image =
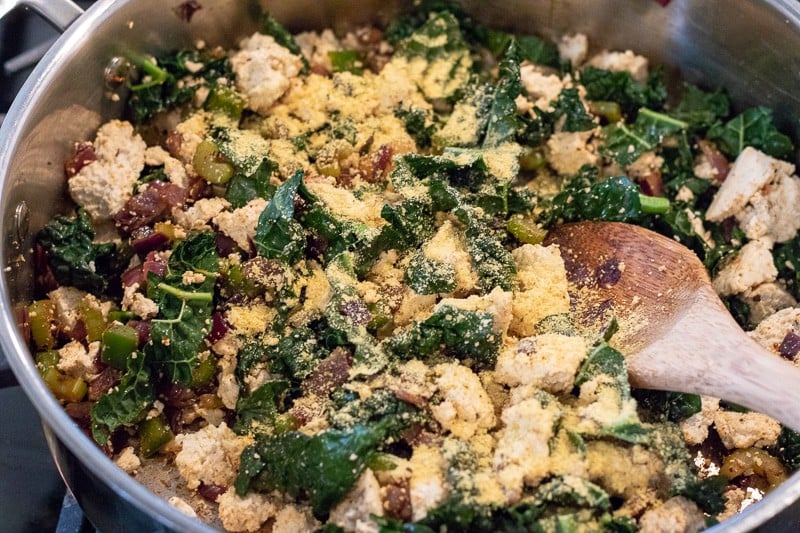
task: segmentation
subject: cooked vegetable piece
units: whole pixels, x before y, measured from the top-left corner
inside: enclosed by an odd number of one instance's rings
[[[128,366],[128,360],[131,358],[138,347],[138,333],[133,328],[123,325],[117,324],[111,326],[102,333],[102,340],[101,357],[102,361],[119,370],[125,370]]]
[[[163,415],[147,419],[138,426],[139,442],[139,450],[141,455],[146,458],[152,457],[165,445],[172,440],[174,436]]]

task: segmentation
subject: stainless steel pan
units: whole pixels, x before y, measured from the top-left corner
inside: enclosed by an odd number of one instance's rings
[[[30,298],[32,277],[29,253],[31,237],[53,215],[70,208],[64,193],[63,161],[69,156],[74,141],[88,139],[102,122],[120,113],[122,104],[108,99],[103,74],[111,59],[132,50],[153,54],[191,45],[199,38],[212,45],[232,46],[237,39],[254,31],[260,7],[258,0],[200,0],[202,7],[187,24],[172,11],[183,0],[101,0],[85,13],[67,0],[0,0],[0,16],[22,2],[42,12],[56,27],[67,30],[40,63],[17,98],[0,131],[0,254],[5,268],[0,281],[0,344],[19,382],[40,413],[56,464],[91,521],[102,531],[128,531],[207,530],[211,528],[185,516],[115,466],[70,420],[39,378],[16,324],[16,308]],[[726,87],[739,106],[759,103],[774,107],[779,125],[800,141],[800,4],[794,0],[674,0],[665,7],[652,0],[515,0],[489,1],[465,0],[464,5],[482,21],[505,28],[554,36],[570,31],[586,32],[594,48],[634,49],[695,83]],[[384,18],[411,3],[391,0],[261,0],[263,6],[292,29],[343,27]],[[800,495],[800,474],[796,474],[762,501],[714,529],[733,531],[797,531],[800,527],[800,505],[792,505]]]

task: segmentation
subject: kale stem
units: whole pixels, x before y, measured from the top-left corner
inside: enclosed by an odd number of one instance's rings
[[[641,108],[639,111],[640,114],[646,115],[652,118],[672,125],[680,129],[688,129],[688,123],[684,121],[679,120],[662,113],[657,112],[647,108]]]
[[[668,212],[670,208],[670,203],[667,198],[650,196],[642,194],[639,194],[639,198],[642,212],[648,214],[664,214]]]
[[[145,56],[136,53],[129,54],[131,62],[132,62],[143,70],[145,74],[150,76],[150,80],[144,83],[128,86],[133,91],[138,91],[162,84],[168,80],[170,75],[167,71],[161,68]]]
[[[179,289],[162,282],[157,285],[158,289],[159,289],[180,299],[185,302],[188,301],[198,301],[211,302],[213,298],[213,292],[193,292]]]

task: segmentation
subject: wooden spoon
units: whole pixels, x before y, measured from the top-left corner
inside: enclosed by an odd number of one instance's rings
[[[545,244],[558,244],[565,262],[572,299],[579,322],[588,327],[604,326],[613,313],[621,327],[610,343],[625,354],[631,382],[635,387],[700,394],[721,398],[769,415],[795,430],[800,431],[800,369],[758,345],[735,322],[713,289],[704,266],[693,252],[673,240],[641,227],[621,223],[603,222],[583,222],[558,226],[548,234]]]

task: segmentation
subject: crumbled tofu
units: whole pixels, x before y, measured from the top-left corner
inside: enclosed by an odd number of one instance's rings
[[[754,412],[741,413],[721,410],[715,414],[714,421],[715,427],[724,446],[728,449],[755,447],[766,447],[775,445],[782,429],[778,422],[765,415]]]
[[[674,532],[695,533],[706,528],[705,516],[694,502],[682,496],[674,496],[659,506],[646,511],[639,519],[639,532],[644,533],[653,533]]]
[[[348,495],[335,507],[331,510],[330,521],[351,532],[362,533],[377,533],[381,529],[370,516],[374,515],[380,517],[384,515],[384,511],[380,494],[380,485],[371,470],[367,468]]]
[[[767,236],[777,242],[785,242],[794,238],[800,228],[800,212],[795,208],[800,202],[800,181],[797,177],[782,174],[773,182],[753,196],[746,207],[735,215],[740,227],[749,239],[756,239]]]
[[[496,287],[489,293],[483,296],[472,295],[465,299],[451,298],[443,298],[437,305],[435,309],[445,306],[449,306],[465,310],[474,311],[491,314],[493,319],[493,330],[499,335],[504,336],[509,328],[512,318],[512,293]]]
[[[100,346],[99,340],[90,344],[88,350],[78,341],[71,341],[58,350],[59,354],[58,369],[74,377],[86,377],[97,372],[94,361],[99,352]]]
[[[209,126],[207,114],[201,113],[195,113],[190,116],[184,121],[178,124],[175,128],[175,132],[180,140],[177,156],[184,164],[187,164],[187,170],[189,169],[195,155],[197,147],[204,139]]]
[[[197,514],[192,506],[188,504],[185,500],[177,496],[172,496],[168,499],[168,503],[173,507],[177,509],[187,515],[196,518]]]
[[[546,157],[551,167],[561,175],[572,175],[577,173],[584,164],[596,165],[599,157],[595,149],[589,141],[593,134],[593,130],[574,132],[555,132],[546,142]]]
[[[69,192],[73,200],[87,211],[93,220],[108,220],[121,210],[133,193],[133,188],[144,166],[146,144],[134,130],[130,123],[117,120],[112,120],[99,128],[94,144],[96,160],[86,165],[75,175],[69,178],[68,183]]]
[[[263,524],[277,514],[276,506],[269,496],[254,492],[249,493],[244,497],[240,497],[236,494],[234,486],[230,486],[227,491],[218,498],[219,515],[223,526],[227,531],[236,532],[255,532],[260,530]]]
[[[141,467],[141,460],[136,454],[133,447],[128,446],[121,451],[115,461],[116,465],[129,474],[135,473]]]
[[[563,260],[557,246],[547,246],[526,244],[512,251],[517,270],[517,279],[520,285],[519,290],[514,291],[512,303],[512,321],[509,329],[511,333],[523,337],[531,336],[534,332],[536,323],[549,315],[569,312],[569,299],[567,279]]]
[[[267,201],[262,198],[255,198],[242,207],[231,212],[224,211],[216,215],[213,220],[218,227],[220,231],[235,241],[237,245],[243,250],[250,250],[250,242],[255,236],[259,217],[267,205]]]
[[[235,410],[240,391],[240,387],[235,372],[237,364],[237,359],[235,350],[232,354],[228,351],[224,351],[226,352],[218,361],[219,372],[217,378],[218,384],[217,395],[227,409]],[[229,338],[237,339],[235,333],[231,331],[222,339],[215,344],[215,348]]]
[[[243,40],[240,44],[240,50],[231,56],[231,64],[236,77],[237,88],[244,93],[248,101],[248,106],[261,114],[266,114],[274,103],[284,95],[290,86],[290,80],[298,76],[302,67],[302,62],[300,58],[278,44],[272,36],[255,33],[250,37]]]
[[[645,84],[649,76],[648,67],[648,60],[643,56],[635,54],[629,49],[623,52],[615,51],[604,51],[595,55],[588,60],[587,64],[595,68],[617,72],[621,72],[626,71],[630,73],[634,80]]]
[[[445,498],[447,494],[444,472],[444,460],[440,449],[423,444],[415,447],[409,463],[411,474],[409,482],[409,494],[412,507],[412,517],[415,522],[426,517],[428,511],[438,506]]]
[[[180,434],[175,437],[177,444],[181,446],[181,451],[175,456],[175,463],[190,489],[196,489],[202,483],[226,486],[232,485],[238,469],[241,452],[251,442],[247,438],[237,436],[224,422],[217,426],[209,425],[193,433]]]
[[[569,61],[573,67],[577,67],[585,61],[588,53],[588,39],[586,35],[581,33],[563,35],[557,43],[560,59]]]
[[[189,178],[186,169],[181,161],[170,156],[169,153],[159,146],[153,146],[147,148],[145,152],[145,164],[152,166],[158,166],[163,165],[165,174],[170,182],[183,188],[187,188],[189,184]]]
[[[776,354],[779,354],[779,347],[785,337],[788,333],[800,334],[800,309],[794,308],[787,308],[779,311],[761,321],[755,329],[747,334],[764,348],[771,351]]]
[[[418,321],[423,320],[431,314],[437,301],[437,294],[422,295],[417,293],[411,289],[406,289],[399,308],[395,311],[394,320],[395,325],[401,327],[413,321]]]
[[[510,386],[533,385],[552,393],[568,392],[573,387],[575,375],[587,352],[586,341],[581,337],[556,334],[544,334],[522,339],[515,345],[508,346],[499,353],[495,373],[497,381]]]
[[[680,423],[680,427],[684,438],[689,445],[700,445],[708,436],[709,428],[714,422],[715,416],[719,409],[719,399],[705,396],[701,396],[701,411],[694,414]]]
[[[757,325],[766,318],[785,308],[793,307],[797,305],[797,301],[786,289],[781,283],[773,282],[775,283],[765,283],[744,292],[740,297],[749,307],[749,319],[751,324]]]
[[[311,533],[318,530],[320,526],[319,522],[311,515],[309,509],[300,507],[290,504],[285,504],[275,516],[271,531],[273,533]]]
[[[487,431],[495,425],[494,407],[482,385],[478,376],[472,372],[469,368],[458,363],[449,363],[435,366],[434,370],[438,376],[436,383],[437,388],[443,400],[439,403],[431,405],[430,409],[433,416],[441,426],[455,436],[464,439],[469,439],[478,432]]]
[[[342,49],[341,44],[331,29],[326,29],[321,32],[303,32],[298,34],[294,37],[296,42],[300,48],[303,55],[311,66],[324,69],[329,72],[333,71],[331,60],[329,54]]]
[[[509,504],[518,501],[524,484],[534,485],[547,475],[549,463],[549,442],[553,435],[554,426],[561,412],[555,403],[545,405],[536,398],[530,398],[508,407],[503,412],[501,416],[504,426],[498,433],[497,442],[493,460],[493,466]]]
[[[136,282],[135,284],[125,287],[123,297],[121,304],[123,310],[132,312],[142,319],[148,319],[156,316],[159,311],[159,307],[157,303],[138,291],[140,285]]]
[[[552,111],[552,107],[551,103],[557,100],[560,93],[565,87],[564,81],[557,75],[543,72],[542,69],[528,62],[523,62],[520,68],[521,83],[525,90],[529,99],[533,102],[533,106],[545,111]]]
[[[63,286],[47,293],[48,297],[54,305],[55,311],[55,317],[58,322],[64,329],[68,331],[72,330],[75,326],[79,317],[79,308],[87,293],[73,287]]]
[[[179,209],[174,209],[172,214],[176,222],[187,231],[201,231],[210,229],[208,224],[221,213],[230,207],[230,203],[223,198],[217,197],[200,199],[187,209],[183,210]]]
[[[706,213],[706,219],[713,222],[721,222],[725,219],[740,213],[755,195],[768,184],[778,181],[781,176],[790,176],[794,171],[794,165],[774,158],[752,147],[746,147],[739,155],[733,164],[726,178],[715,195]]]
[[[725,296],[742,293],[763,283],[773,282],[777,278],[778,272],[774,264],[773,257],[771,252],[772,242],[767,239],[760,239],[749,242],[742,247],[734,258],[724,264],[711,283],[719,296]]]
[[[633,181],[638,181],[643,178],[654,173],[660,173],[661,168],[664,163],[664,159],[653,151],[649,151],[644,153],[626,168],[627,174]]]

